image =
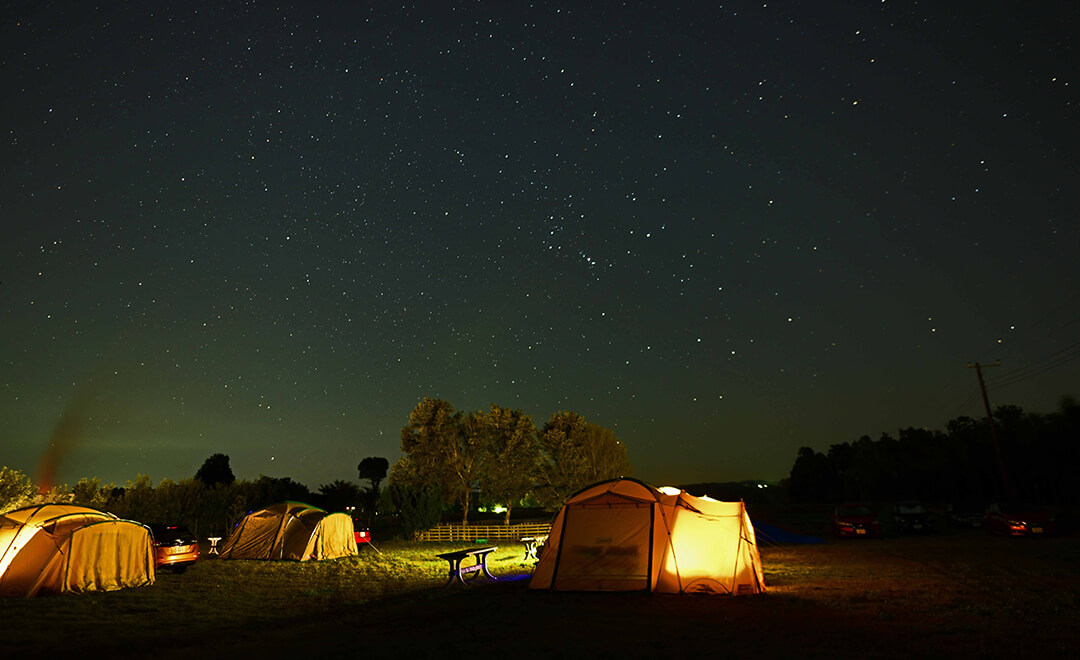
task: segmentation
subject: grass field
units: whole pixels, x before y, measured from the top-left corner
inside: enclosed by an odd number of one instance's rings
[[[761,548],[769,593],[748,597],[666,596],[635,594],[572,594],[529,591],[521,544],[505,544],[488,562],[500,582],[444,589],[446,564],[433,556],[466,544],[379,543],[380,554],[368,548],[357,558],[305,563],[204,560],[182,575],[163,573],[152,587],[76,596],[0,600],[3,657],[55,652],[90,657],[129,657],[153,652],[153,658],[278,657],[482,658],[495,654],[529,658],[704,657],[750,654],[759,657],[987,657],[1080,657],[1080,538],[1005,539],[973,532],[932,536]]]

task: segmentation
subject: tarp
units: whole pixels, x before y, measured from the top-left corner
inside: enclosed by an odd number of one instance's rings
[[[73,505],[45,504],[20,509],[0,516],[0,595],[34,596],[40,594],[110,590],[152,584],[155,578],[151,534],[149,529],[140,523],[119,519],[111,514]]]
[[[571,497],[558,513],[530,583],[533,589],[617,591],[641,590],[662,593],[699,593],[749,594],[764,591],[764,579],[752,524],[742,502],[721,502],[705,497],[696,497],[674,488],[662,491],[635,479],[618,479],[594,484]]]
[[[236,527],[223,546],[219,557],[229,559],[297,560],[301,561],[327,559],[358,554],[351,517],[341,513],[329,514],[322,509],[298,502],[284,502],[248,514]]]
[[[756,537],[766,543],[814,544],[825,543],[824,539],[816,536],[800,534],[789,531],[780,527],[759,521],[752,521],[754,528]]]

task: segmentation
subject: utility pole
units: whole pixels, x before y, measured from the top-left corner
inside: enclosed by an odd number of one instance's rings
[[[981,370],[983,366],[988,367],[995,367],[1000,366],[1000,361],[996,361],[993,365],[981,365],[977,362],[973,363],[968,363],[968,368],[975,368],[985,409],[998,465],[1007,498],[1013,499],[1014,493],[1010,482],[1002,455],[995,422],[992,413],[984,381]]]

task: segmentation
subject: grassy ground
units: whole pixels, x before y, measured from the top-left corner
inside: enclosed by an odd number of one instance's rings
[[[366,548],[359,557],[315,563],[204,560],[182,575],[162,574],[153,587],[90,595],[0,600],[4,632],[0,647],[13,653],[76,652],[85,657],[145,655],[151,649],[156,658],[358,656],[430,658],[485,657],[497,652],[523,657],[704,657],[736,653],[770,657],[1077,657],[1080,653],[1080,539],[1006,539],[968,533],[762,548],[769,593],[755,597],[655,596],[636,594],[568,594],[529,591],[521,544],[505,544],[488,562],[500,582],[444,589],[446,563],[433,557],[466,544],[379,543],[380,554]]]

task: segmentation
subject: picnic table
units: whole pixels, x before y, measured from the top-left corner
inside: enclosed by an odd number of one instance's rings
[[[468,584],[465,578],[471,575],[470,580],[475,579],[480,572],[489,579],[498,580],[495,576],[490,573],[486,565],[488,555],[498,549],[497,545],[488,547],[474,548],[440,554],[437,557],[447,560],[449,564],[449,576],[446,586],[451,585],[456,581],[464,585]],[[475,563],[466,565],[462,562],[471,557],[475,558]]]
[[[530,561],[534,562],[538,561],[538,553],[548,539],[548,535],[542,535],[533,537],[524,537],[519,540],[525,544],[525,561]]]

